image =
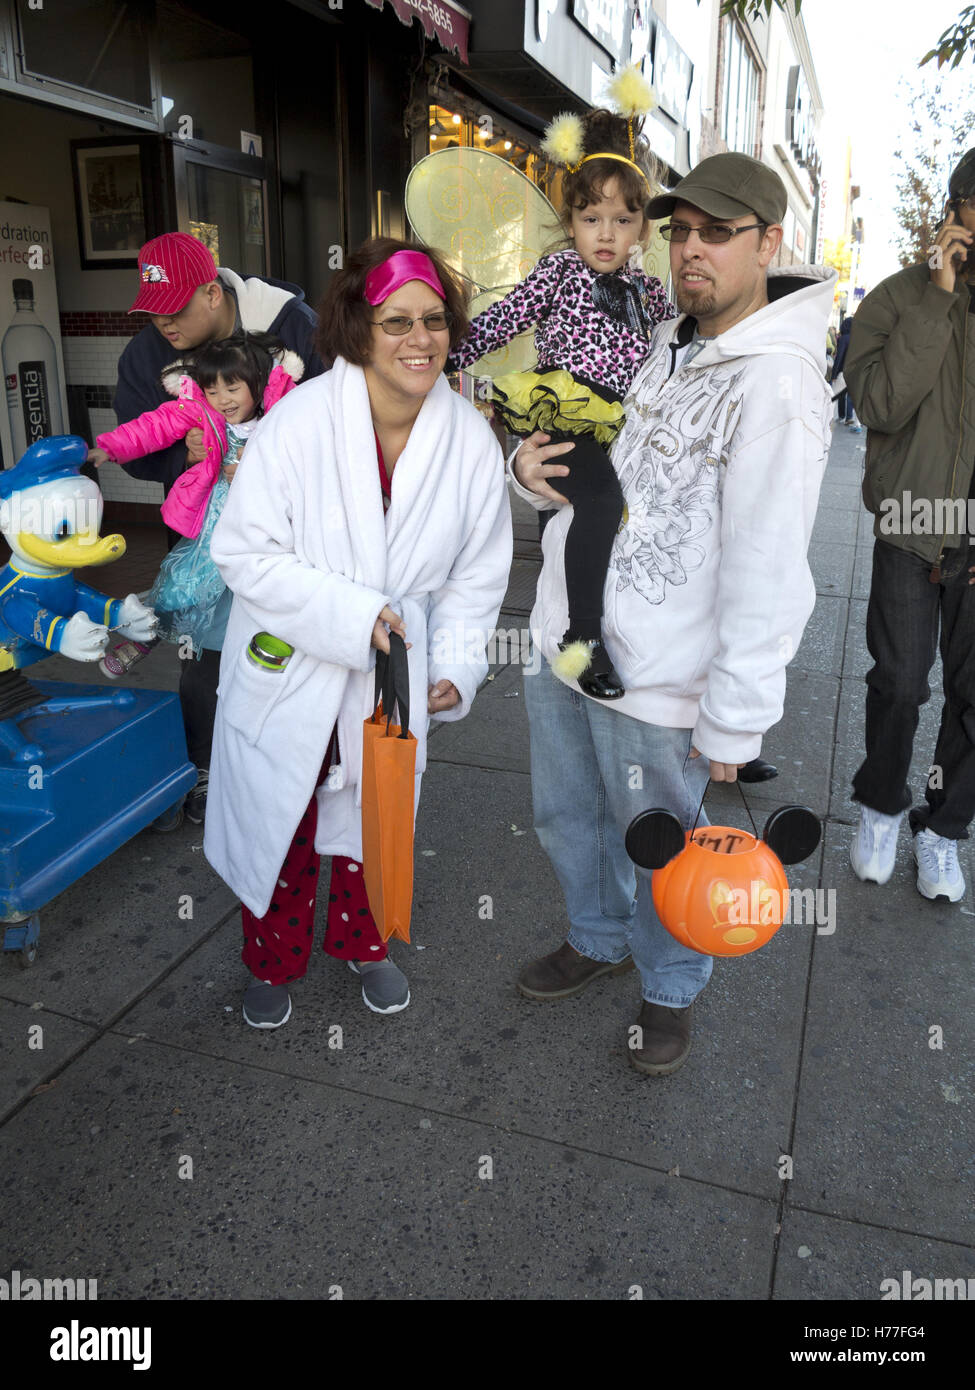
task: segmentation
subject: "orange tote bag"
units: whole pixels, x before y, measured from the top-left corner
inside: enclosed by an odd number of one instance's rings
[[[394,935],[408,942],[413,888],[413,869],[416,739],[409,731],[409,679],[406,647],[402,638],[390,631],[390,655],[377,651],[375,708],[371,717],[364,722],[362,769],[362,837],[364,881],[370,908],[383,941]],[[394,707],[398,707],[400,724],[391,723]]]

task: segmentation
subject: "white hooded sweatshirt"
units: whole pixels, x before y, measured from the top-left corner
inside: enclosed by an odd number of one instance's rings
[[[268,331],[286,304],[295,297],[292,291],[279,285],[271,285],[256,275],[246,280],[235,272],[225,267],[219,267],[218,278],[232,290],[236,296],[239,316],[249,332]]]
[[[831,398],[824,376],[826,331],[836,273],[821,267],[794,266],[768,272],[769,304],[713,339],[689,362],[672,370],[674,345],[687,340],[694,324],[685,315],[655,328],[652,350],[624,402],[627,421],[611,452],[627,505],[609,565],[604,593],[603,638],[627,691],[611,709],[663,728],[693,728],[693,745],[716,762],[745,763],[760,754],[762,735],[782,717],[786,666],[795,653],[815,601],[815,587],[806,557],[830,441]],[[568,622],[563,548],[573,509],[564,505],[543,534],[543,565],[531,622],[536,641],[551,663]],[[511,473],[516,490],[540,510],[552,505],[520,486]]]

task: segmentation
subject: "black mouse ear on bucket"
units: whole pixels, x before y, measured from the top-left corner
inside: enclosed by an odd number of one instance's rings
[[[821,821],[809,807],[790,805],[776,809],[769,817],[764,828],[763,839],[784,864],[795,864],[807,858],[819,845],[822,832]]]
[[[625,838],[625,846],[628,856],[640,867],[653,870],[661,868],[685,848],[685,833],[680,821],[674,814],[661,808],[652,808],[637,815],[628,827]]]

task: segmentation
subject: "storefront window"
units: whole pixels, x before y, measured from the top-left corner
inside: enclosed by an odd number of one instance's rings
[[[241,132],[255,130],[252,56],[248,40],[217,25],[174,0],[158,0],[157,13],[162,109],[166,131],[237,150],[241,149]]]
[[[27,0],[16,0],[22,47],[22,59],[24,75],[51,80],[148,109],[152,99],[149,60],[149,34],[145,5],[127,0],[58,0],[57,6],[31,7]]]
[[[429,152],[458,146],[475,147],[505,159],[547,193],[546,161],[489,113],[467,113],[462,108],[433,104],[429,107]]]
[[[217,265],[227,266],[244,275],[263,274],[265,270],[264,203],[260,180],[195,163],[187,162],[189,232],[206,245],[213,255]]]
[[[724,93],[721,134],[729,150],[756,156],[759,100],[759,70],[752,58],[742,33],[731,20],[726,19],[724,27]]]

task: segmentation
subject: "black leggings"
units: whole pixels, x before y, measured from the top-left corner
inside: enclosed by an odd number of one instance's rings
[[[568,476],[549,478],[551,486],[566,497],[575,509],[565,540],[565,569],[569,611],[569,632],[575,637],[590,639],[600,637],[606,575],[613,544],[623,513],[623,495],[618,478],[606,450],[592,437],[552,432],[550,443],[572,442],[574,449],[551,462],[563,463],[571,469]]]
[[[179,691],[189,760],[198,767],[209,768],[217,698],[217,689],[221,652],[205,648],[199,660],[194,656],[180,661],[181,669]]]

